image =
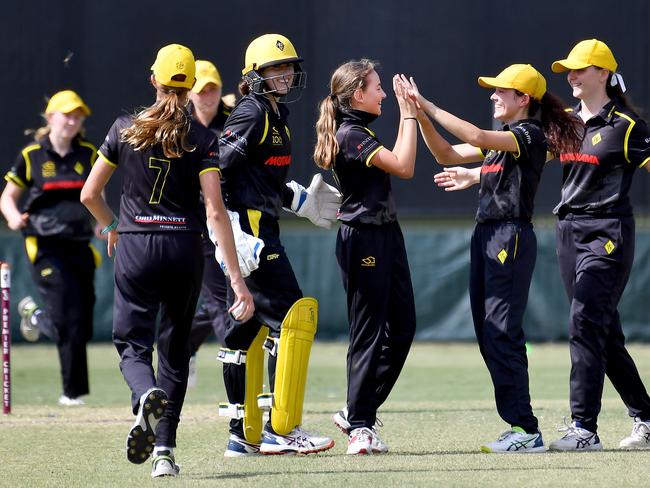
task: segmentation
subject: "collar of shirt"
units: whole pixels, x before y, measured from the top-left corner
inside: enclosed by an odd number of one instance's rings
[[[55,151],[48,134],[42,138],[37,141],[41,146],[44,149],[50,153],[60,158],[61,156]],[[66,156],[74,152],[78,149],[81,137],[79,134],[71,141],[71,145],[70,152]]]
[[[365,126],[367,126],[375,120],[377,119],[378,115],[372,114],[364,111],[353,109],[343,110],[345,109],[339,109],[337,116],[337,121],[339,125],[345,122],[355,124],[359,124]]]
[[[610,123],[614,115],[616,105],[614,100],[610,100],[609,102],[605,104],[597,114],[585,122],[588,123],[597,118],[599,118],[606,123]],[[581,103],[579,103],[573,109],[574,113],[579,114],[581,111]]]

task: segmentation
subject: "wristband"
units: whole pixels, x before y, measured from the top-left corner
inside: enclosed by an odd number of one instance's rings
[[[113,218],[113,221],[107,226],[103,228],[100,232],[100,234],[104,235],[110,232],[111,231],[115,230],[118,225],[118,221],[117,218]]]
[[[403,120],[417,120],[417,117],[404,117]]]

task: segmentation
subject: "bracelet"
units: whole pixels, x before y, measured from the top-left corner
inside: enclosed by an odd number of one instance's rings
[[[417,117],[404,117],[403,120],[417,120]]]
[[[100,232],[100,234],[104,235],[114,230],[115,230],[118,225],[118,219],[113,217],[113,221],[107,226],[103,228]]]

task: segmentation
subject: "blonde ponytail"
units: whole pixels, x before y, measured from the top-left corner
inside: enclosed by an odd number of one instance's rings
[[[320,102],[320,114],[316,126],[317,141],[314,151],[313,158],[316,164],[320,167],[327,170],[331,169],[334,163],[335,158],[339,150],[339,146],[336,140],[336,117],[335,96],[328,96]]]
[[[157,101],[149,107],[144,109],[135,115],[132,126],[121,130],[122,141],[129,143],[136,151],[145,150],[157,144],[161,144],[165,156],[169,158],[180,158],[184,152],[193,152],[195,147],[186,142],[191,120],[185,108],[187,104],[187,89],[158,86],[161,93]]]

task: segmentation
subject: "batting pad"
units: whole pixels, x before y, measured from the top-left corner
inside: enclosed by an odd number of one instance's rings
[[[318,303],[316,299],[309,297],[305,297],[295,302],[288,312],[282,323],[277,358],[274,393],[273,409],[271,415],[271,421],[273,429],[277,434],[286,435],[302,422],[302,414],[307,374],[310,353],[317,327]]]
[[[243,424],[244,435],[247,442],[255,444],[259,444],[261,440],[261,436],[263,425],[263,411],[258,407],[257,396],[262,392],[263,386],[264,360],[264,352],[263,345],[267,336],[268,328],[262,325],[256,337],[250,346],[246,354],[245,373],[245,394]]]

